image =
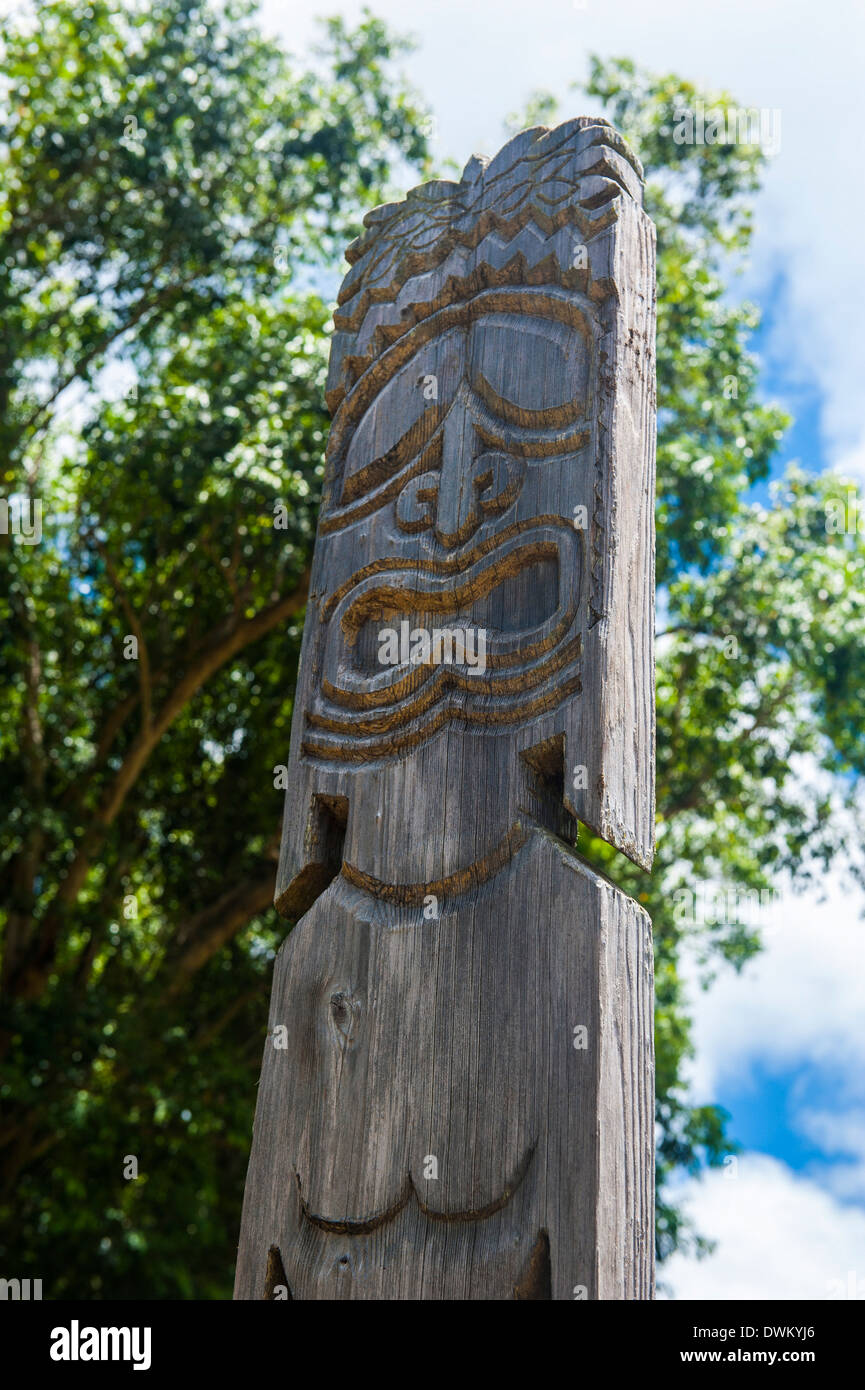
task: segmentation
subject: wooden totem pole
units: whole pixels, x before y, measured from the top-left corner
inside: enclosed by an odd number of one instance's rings
[[[246,1299],[651,1299],[653,1290],[653,1007],[651,930],[645,911],[573,851],[578,821],[646,868],[653,854],[654,233],[641,205],[641,167],[609,124],[583,118],[518,134],[490,163],[473,157],[459,182],[431,182],[368,215],[339,298],[326,396],[333,418],[294,717],[276,906],[297,923],[277,957],[241,1230],[235,1297]]]

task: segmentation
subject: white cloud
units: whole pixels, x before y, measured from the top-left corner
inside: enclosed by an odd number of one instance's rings
[[[845,450],[838,453],[833,466],[842,477],[848,477],[859,483],[865,483],[865,432],[858,442]]]
[[[588,54],[623,55],[658,71],[675,71],[705,87],[730,89],[742,105],[781,111],[781,141],[757,209],[753,265],[739,288],[760,301],[783,278],[768,354],[792,389],[811,388],[821,401],[825,459],[803,459],[806,466],[827,463],[865,480],[865,436],[860,405],[865,356],[859,303],[865,278],[865,181],[858,177],[863,17],[856,0],[839,0],[822,10],[817,24],[809,0],[731,0],[722,6],[694,7],[690,0],[621,0],[606,6],[599,0],[536,0],[532,6],[497,0],[373,1],[372,9],[399,30],[413,31],[421,44],[407,71],[437,117],[438,153],[463,164],[472,152],[492,153],[501,145],[503,120],[535,88],[551,89],[562,101],[563,116],[592,112],[598,105],[568,91],[573,80],[586,78]],[[800,1118],[800,1126],[839,1160],[806,1179],[765,1155],[742,1159],[736,1182],[715,1173],[689,1190],[697,1227],[722,1240],[717,1256],[698,1265],[676,1258],[669,1269],[680,1297],[825,1297],[827,1280],[843,1278],[856,1264],[865,1279],[865,1213],[839,1205],[838,1196],[854,1196],[862,1167],[848,1108],[865,1060],[865,938],[859,889],[835,876],[827,903],[786,894],[766,933],[766,951],[739,976],[726,969],[708,993],[695,993],[694,1099],[711,1101],[724,1081],[758,1064],[783,1069],[818,1065],[840,1078],[838,1094]],[[315,37],[314,16],[338,11],[357,22],[362,0],[263,0],[264,21],[297,53]]]
[[[842,1201],[855,1202],[865,1206],[865,1122],[861,1104],[857,1104],[856,1109],[846,1114],[836,1110],[798,1109],[794,1120],[798,1131],[818,1146],[830,1161],[812,1165],[812,1174],[818,1182]]]
[[[865,1298],[865,1213],[843,1206],[809,1179],[794,1174],[784,1164],[761,1153],[741,1155],[734,1180],[717,1169],[683,1188],[687,1209],[701,1233],[718,1241],[715,1253],[702,1261],[675,1254],[659,1274],[674,1299],[727,1300]]]
[[[699,968],[692,957],[685,966],[693,1007],[696,1060],[692,1067],[692,1090],[698,1099],[714,1099],[723,1080],[741,1077],[754,1061],[778,1069],[817,1064],[858,1079],[865,1065],[865,925],[860,916],[863,906],[862,893],[854,883],[843,883],[843,871],[838,870],[838,880],[822,904],[815,893],[804,895],[784,894],[768,914],[763,935],[766,949],[739,974],[724,966],[707,992],[696,988]]]
[[[534,88],[548,88],[561,98],[565,115],[590,113],[597,105],[568,91],[571,83],[587,75],[587,54],[624,55],[658,71],[676,71],[709,89],[730,89],[742,106],[781,111],[781,149],[770,163],[765,192],[758,206],[753,270],[745,283],[751,295],[762,299],[780,271],[786,278],[779,319],[767,349],[791,380],[816,386],[822,399],[826,449],[830,465],[862,446],[861,382],[865,376],[865,337],[860,330],[861,287],[865,281],[865,183],[860,176],[861,51],[865,20],[858,0],[838,0],[820,11],[818,24],[809,0],[726,0],[725,5],[695,7],[691,0],[618,0],[613,6],[597,0],[536,0],[531,6],[499,0],[436,0],[376,0],[372,8],[398,30],[414,32],[421,46],[408,63],[409,75],[436,113],[440,153],[463,163],[473,151],[493,153],[502,141],[502,121]],[[314,39],[316,15],[338,11],[356,22],[362,10],[359,0],[263,0],[264,23],[297,52]]]
[[[825,1298],[847,1292],[849,1271],[865,1299],[865,1123],[862,1118],[865,1095],[865,929],[862,892],[839,865],[826,885],[826,895],[782,893],[760,922],[765,950],[739,973],[723,965],[708,990],[699,989],[700,965],[693,950],[683,963],[694,1022],[695,1060],[689,1064],[690,1094],[696,1103],[717,1100],[728,1086],[740,1092],[751,1071],[759,1082],[767,1072],[789,1076],[788,1120],[792,1128],[821,1152],[800,1175],[767,1154],[740,1155],[735,1181],[717,1169],[681,1188],[698,1232],[718,1241],[717,1251],[702,1262],[676,1255],[662,1273],[677,1298]]]

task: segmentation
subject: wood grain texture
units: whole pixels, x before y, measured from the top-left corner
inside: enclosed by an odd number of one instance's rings
[[[550,1297],[623,1299],[651,1297],[652,1125],[652,950],[649,920],[643,910],[544,831],[532,827],[521,850],[488,882],[448,902],[438,921],[424,921],[423,910],[385,902],[337,878],[292,932],[277,961],[250,1170],[237,1279],[240,1297],[264,1297],[270,1248],[279,1249],[292,1298],[417,1299],[509,1299],[525,1283],[540,1236],[546,1240]],[[575,1027],[586,1028],[585,1048],[574,1048]],[[434,1157],[437,1177],[424,1177]]]
[[[266,1045],[243,1217],[236,1296],[264,1298],[281,1267],[293,1298],[550,1298],[652,1297],[652,1007],[650,934],[646,914],[570,849],[580,820],[645,867],[652,861],[654,801],[653,562],[654,432],[654,244],[637,162],[610,125],[582,118],[555,129],[523,131],[489,163],[471,160],[459,183],[431,183],[368,215],[339,299],[327,393],[334,414],[295,706],[276,905],[299,922],[277,959],[270,1024],[287,1046]],[[397,639],[397,656],[381,660],[385,633]],[[573,1047],[576,1027],[586,1027],[586,1048]]]

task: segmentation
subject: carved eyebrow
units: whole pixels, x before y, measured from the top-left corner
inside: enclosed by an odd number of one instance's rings
[[[376,511],[394,498],[412,478],[429,470],[438,463],[440,436],[437,431],[429,441],[407,465],[403,464],[372,490],[362,494],[355,500],[322,511],[319,524],[322,534],[341,529]]]
[[[421,418],[429,426],[420,439],[411,429],[384,454],[353,474],[343,489],[339,506],[321,517],[322,531],[337,529],[377,510],[395,497],[412,477],[437,466],[441,427],[449,407],[427,410]],[[540,459],[580,451],[589,443],[590,433],[582,421],[574,423],[572,407],[558,407],[536,412],[524,412],[537,422],[530,427],[504,422],[508,427],[501,431],[501,419],[477,392],[470,391],[478,406],[472,413],[472,425],[485,447],[501,449],[519,458]],[[557,422],[563,413],[570,428],[565,429]]]
[[[471,412],[473,426],[486,447],[501,449],[519,458],[538,459],[576,452],[589,444],[589,432],[584,423],[585,410],[576,400],[538,410],[516,406],[498,393],[479,371],[468,391],[475,408]],[[337,529],[377,510],[391,500],[414,475],[427,470],[431,464],[430,454],[452,402],[447,400],[428,407],[390,448],[358,469],[344,480],[337,505],[322,513],[323,530]]]
[[[475,419],[474,424],[475,431],[487,447],[500,449],[516,457],[529,459],[549,457],[578,451],[586,447],[590,439],[590,430],[582,426],[567,431],[555,426],[548,429],[531,429],[515,426],[499,432],[480,419]]]
[[[582,419],[584,413],[583,402],[573,399],[558,405],[535,410],[518,406],[497,392],[482,373],[478,372],[472,379],[473,391],[496,417],[524,429],[533,430],[573,426],[575,415]]]
[[[446,414],[446,406],[442,403],[429,407],[421,413],[406,432],[401,436],[382,454],[356,470],[344,480],[340,496],[340,506],[360,501],[371,492],[376,493],[390,480],[398,475],[415,454],[424,448],[441,424]]]

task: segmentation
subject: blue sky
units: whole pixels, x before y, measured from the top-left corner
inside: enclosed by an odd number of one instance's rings
[[[765,951],[738,975],[725,966],[705,992],[699,986],[700,969],[694,957],[686,962],[695,1022],[696,1055],[689,1069],[693,1100],[718,1102],[732,1114],[731,1135],[744,1149],[734,1173],[713,1172],[701,1181],[682,1183],[681,1194],[698,1228],[718,1240],[716,1254],[701,1263],[677,1255],[664,1274],[675,1296],[702,1298],[766,1297],[823,1299],[852,1288],[865,1299],[865,972],[862,968],[865,942],[861,895],[839,869],[823,902],[818,890],[806,895],[783,894],[764,922]]]
[[[796,1128],[796,1105],[804,1099],[816,1100],[837,1090],[839,1077],[818,1067],[773,1070],[755,1059],[747,1071],[737,1078],[732,1078],[719,1088],[718,1099],[731,1113],[730,1138],[745,1148],[772,1153],[796,1171],[805,1171],[822,1157],[822,1148]]]
[[[803,379],[795,369],[791,373],[788,361],[773,350],[782,329],[784,309],[789,300],[789,288],[786,275],[780,269],[758,299],[762,314],[761,326],[752,337],[751,347],[761,361],[760,390],[764,399],[776,401],[793,417],[792,425],[785,435],[773,460],[770,481],[779,478],[791,462],[797,462],[809,472],[821,472],[829,466],[824,445],[822,422],[822,393],[813,379]],[[769,486],[766,482],[754,489],[754,496],[764,504],[769,500]]]
[[[865,14],[856,0],[838,0],[816,11],[808,0],[726,0],[723,6],[702,7],[681,0],[534,0],[530,6],[511,0],[380,0],[372,10],[419,40],[406,70],[435,115],[439,154],[463,164],[473,152],[492,154],[502,144],[504,120],[534,88],[548,88],[561,98],[563,117],[599,109],[569,91],[588,72],[587,54],[626,55],[655,70],[676,71],[707,88],[728,88],[741,104],[779,112],[781,140],[758,202],[752,263],[734,291],[760,305],[764,321],[752,344],[762,361],[761,391],[796,417],[775,461],[774,477],[794,458],[813,472],[831,468],[865,480],[865,335],[861,331],[865,277],[865,197],[859,128],[865,49]],[[694,1101],[722,1103],[732,1114],[732,1135],[744,1148],[736,1165],[680,1184],[681,1195],[700,1231],[718,1241],[714,1255],[703,1261],[677,1255],[663,1273],[669,1296],[677,1298],[865,1298],[865,931],[862,896],[840,868],[829,885],[829,901],[783,893],[766,929],[766,950],[740,974],[723,968],[708,991],[700,989],[697,958],[686,962],[695,1022],[696,1055],[688,1077]],[[299,0],[263,0],[264,25],[297,52],[315,39],[315,15],[339,12],[356,21],[361,4]],[[816,769],[802,767],[800,776],[813,781]]]

